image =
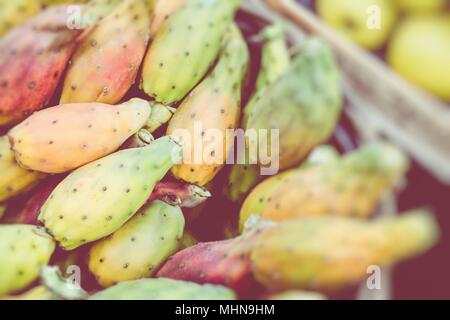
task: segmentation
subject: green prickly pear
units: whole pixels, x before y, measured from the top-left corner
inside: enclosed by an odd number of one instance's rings
[[[263,93],[263,97],[251,106],[247,121],[244,125],[246,130],[253,130],[259,134],[249,138],[247,142],[251,146],[259,146],[269,151],[268,157],[279,157],[279,168],[283,170],[295,166],[317,145],[327,140],[333,132],[341,111],[342,99],[338,71],[330,49],[321,39],[313,38],[305,41],[302,53],[294,60],[290,69],[277,81],[267,87]],[[277,129],[279,138],[279,154],[272,154],[270,146],[277,145],[270,131],[266,137],[260,136],[260,129],[266,132],[271,129]],[[251,164],[256,156],[252,155]]]
[[[83,245],[100,239],[115,232],[133,216],[146,202],[153,190],[157,182],[161,180],[175,163],[181,160],[181,148],[177,141],[170,137],[163,137],[153,142],[147,147],[125,150],[116,153],[91,163],[75,171],[62,181],[52,193],[42,208],[38,218],[65,250],[71,250]]]
[[[232,137],[226,131],[237,128],[240,114],[241,85],[246,72],[249,59],[248,48],[237,26],[232,25],[227,41],[216,66],[213,71],[183,102],[169,123],[167,134],[173,135],[184,143],[184,163],[174,167],[172,173],[179,179],[198,185],[203,186],[210,182],[219,172],[224,165],[232,144]],[[197,159],[199,154],[196,150],[197,142],[187,140],[187,139],[199,141],[205,151],[211,151],[207,156],[201,155],[201,159]],[[209,134],[218,132],[222,135],[217,138]],[[218,144],[216,139],[222,139]],[[216,150],[219,144],[220,149]]]
[[[234,300],[236,297],[233,291],[222,286],[214,285],[200,285],[195,283],[161,278],[159,279],[146,279],[124,282],[100,292],[90,297],[89,300]]]
[[[41,228],[30,225],[0,225],[0,295],[12,294],[16,291],[23,289],[32,283],[39,275],[40,266],[47,264],[55,248],[55,244],[52,238]]]
[[[168,205],[160,201],[155,201],[135,216],[111,236],[95,244],[90,250],[88,266],[90,270],[95,276],[100,285],[107,287],[119,282],[151,277],[165,260],[178,249],[184,229],[184,217],[180,208]]]
[[[142,87],[146,93],[165,105],[170,105],[184,98],[206,73],[217,57],[222,43],[222,37],[232,22],[239,3],[238,0],[189,0],[164,23],[150,47],[144,62],[143,72],[142,76],[143,80]]]
[[[255,94],[245,108],[242,122],[245,127],[252,109],[256,102],[264,98],[264,92],[265,88],[275,82],[289,69],[290,59],[289,51],[286,43],[284,26],[281,24],[276,24],[265,28],[257,38],[260,41],[265,41],[262,51],[262,56],[261,67],[257,81],[256,90]],[[229,175],[226,193],[229,199],[235,202],[241,201],[242,199],[262,178],[259,167],[255,165],[248,164],[249,157],[245,154],[244,164],[237,164],[232,167]]]
[[[334,217],[308,217],[290,221],[263,231],[253,247],[251,256],[253,264],[253,270],[257,280],[270,289],[312,289],[331,290],[340,289],[348,285],[356,284],[367,276],[367,268],[373,265],[382,266],[390,266],[402,260],[423,253],[436,243],[438,236],[438,226],[433,216],[427,212],[417,211],[397,217],[372,221],[356,220]]]
[[[337,157],[333,151],[323,150],[321,157],[316,153],[312,154],[313,158],[304,165],[268,179],[256,187],[246,199],[241,209],[240,220],[242,226],[251,215],[256,214],[265,219],[280,221],[303,216],[333,214],[346,217],[366,218],[373,214],[384,195],[396,187],[403,178],[408,166],[408,159],[399,149],[388,144],[374,143],[365,146],[341,158]]]
[[[151,9],[147,0],[127,0],[122,3],[113,11],[95,26],[93,31],[86,36],[76,50],[73,57],[65,79],[61,100],[62,104],[72,103],[95,102],[110,104],[117,104],[128,91],[134,82],[145,53],[149,39]]]
[[[27,191],[37,184],[41,179],[45,177],[45,174],[24,169],[17,164],[7,136],[0,136],[0,170],[1,174],[0,179],[0,203],[22,193]]]
[[[8,135],[17,160],[23,167],[47,173],[60,173],[67,172],[112,153],[118,149],[128,138],[137,132],[153,117],[151,104],[144,100],[136,98],[117,106],[113,106],[99,103],[84,103],[63,105],[43,110],[34,114],[23,122],[12,129]]]
[[[10,29],[24,22],[30,17],[34,16],[41,10],[42,6],[41,1],[19,0],[12,1],[4,0],[0,0],[0,36],[1,36]]]

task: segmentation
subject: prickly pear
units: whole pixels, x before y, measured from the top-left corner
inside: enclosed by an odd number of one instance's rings
[[[159,278],[161,279],[146,279],[124,282],[100,292],[89,298],[91,300],[178,300],[233,300],[236,298],[234,293],[229,289],[216,285],[199,285],[195,283]]]
[[[246,199],[241,209],[240,218],[241,227],[252,214],[259,214],[263,219],[276,220],[285,220],[308,215],[322,215],[333,214],[348,217],[366,218],[373,214],[382,197],[397,186],[402,179],[408,167],[408,159],[402,152],[395,147],[387,144],[375,143],[363,147],[341,158],[334,159],[334,152],[329,161],[325,159],[307,162],[304,166],[286,172],[268,179],[256,187]]]
[[[143,80],[142,87],[147,94],[155,98],[158,102],[169,105],[181,100],[204,76],[218,55],[222,42],[222,37],[232,22],[239,3],[239,0],[189,0],[164,23],[150,47],[144,62],[143,72],[142,76]]]
[[[45,176],[44,174],[24,169],[19,166],[16,161],[7,136],[0,136],[0,173],[1,171],[0,180],[0,203],[11,198],[32,188],[36,184]]]
[[[115,104],[121,100],[134,82],[147,47],[149,36],[151,9],[147,0],[126,0],[95,26],[93,31],[86,36],[76,50],[73,57],[65,79],[61,100],[62,104],[72,103],[97,102]]]
[[[24,167],[47,173],[60,173],[69,171],[105,156],[115,151],[130,137],[146,125],[148,119],[152,117],[152,107],[146,100],[135,98],[118,106],[114,106],[98,103],[91,103],[69,104],[46,109],[36,113],[14,128],[9,133],[10,141],[18,162]]]
[[[241,294],[244,294],[255,285],[251,270],[250,251],[259,234],[260,230],[258,229],[247,233],[237,238],[222,241],[206,243],[201,243],[183,250],[174,255],[160,270],[156,277],[169,278],[180,280],[192,281],[198,283],[208,283],[224,285],[232,289]]]
[[[175,136],[184,143],[184,163],[174,167],[172,171],[175,177],[191,183],[203,186],[210,182],[218,173],[224,165],[232,145],[233,136],[227,134],[227,130],[237,128],[240,114],[241,84],[246,73],[249,56],[246,44],[237,26],[232,25],[229,36],[218,63],[211,74],[185,99],[169,123],[167,134]],[[204,151],[210,153],[206,155],[200,154],[197,149],[198,144],[202,145]],[[193,138],[200,143],[192,142]],[[214,135],[220,132],[220,136]]]
[[[267,87],[263,93],[263,97],[251,106],[247,121],[244,125],[245,129],[257,132],[255,136],[250,136],[247,142],[251,146],[259,146],[268,151],[268,156],[279,158],[279,168],[283,170],[295,166],[317,145],[322,143],[328,139],[332,133],[340,114],[342,101],[338,72],[330,49],[323,41],[316,38],[312,38],[305,41],[302,53],[293,62],[290,69],[277,81]],[[279,153],[273,155],[272,147],[277,145],[269,129],[277,129],[279,138]],[[261,132],[268,132],[267,137],[261,136]],[[252,155],[251,164],[257,155]]]
[[[182,6],[186,3],[187,0],[157,0],[155,6],[151,26],[150,32],[150,36],[153,38],[156,36],[164,22],[174,13]]]
[[[58,185],[42,208],[39,219],[64,249],[71,250],[90,242],[98,240],[116,231],[132,217],[145,203],[154,189],[156,183],[161,180],[175,163],[181,160],[181,148],[177,141],[170,137],[164,137],[152,142],[148,147],[124,150],[91,163],[73,172]]]
[[[55,244],[52,238],[40,228],[29,225],[0,225],[0,295],[11,294],[26,287],[34,281],[39,275],[39,267],[47,264],[55,248]]]
[[[0,297],[0,300],[31,301],[55,300],[57,298],[49,289],[44,286],[38,286],[24,293],[19,295],[11,296]]]
[[[281,224],[263,231],[253,247],[251,255],[255,276],[261,283],[271,289],[289,289],[293,288],[333,290],[358,283],[367,275],[367,268],[372,265],[382,266],[390,266],[402,260],[422,253],[434,245],[437,240],[438,226],[431,214],[421,211],[417,211],[393,218],[371,221],[357,220],[335,217],[306,217]]]
[[[156,185],[155,189],[150,198],[147,202],[151,202],[159,199],[163,201],[168,204],[185,208],[194,208],[204,203],[207,199],[211,197],[211,193],[207,190],[203,188],[197,186],[184,183],[166,182],[161,182]]]
[[[152,276],[164,261],[178,249],[184,229],[184,219],[182,211],[177,207],[171,206],[159,201],[155,201],[136,215],[122,227],[110,237],[95,244],[90,250],[88,263],[90,271],[95,275],[98,282],[105,288],[120,282],[145,278]]]
[[[68,17],[67,8],[63,6],[48,9],[23,25],[10,31],[0,41],[0,126],[24,119],[31,113],[45,106],[52,96],[75,46],[75,38],[80,34],[81,30],[66,28],[66,21]]]
[[[290,290],[292,291],[287,291],[271,295],[266,300],[301,300],[299,301],[308,300],[326,300],[326,298],[323,294],[315,292],[302,291],[298,290]]]

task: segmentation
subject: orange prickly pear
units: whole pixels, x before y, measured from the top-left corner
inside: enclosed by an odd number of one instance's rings
[[[89,102],[98,102],[110,104],[116,104],[122,99],[134,82],[145,53],[149,38],[150,19],[152,10],[146,0],[125,0],[119,6],[95,26],[93,30],[87,36],[83,38],[73,57],[65,79],[61,100],[61,104]]]
[[[9,133],[10,141],[18,162],[24,167],[43,172],[52,173],[60,173],[69,171],[105,156],[117,150],[127,139],[149,123],[153,125],[154,119],[159,117],[158,113],[153,114],[153,106],[148,102],[137,97],[123,104],[115,106],[98,103],[84,103],[63,105],[39,111],[12,129]]]
[[[232,135],[227,134],[228,130],[237,128],[240,114],[241,84],[246,73],[249,55],[247,46],[237,26],[233,25],[230,32],[229,37],[217,65],[212,72],[183,102],[169,123],[167,134],[176,136],[184,144],[184,163],[174,167],[172,171],[175,177],[197,185],[204,186],[213,179],[224,165],[231,146]],[[207,154],[208,162],[201,154],[201,159],[197,159],[199,154],[196,150],[197,144],[193,142],[198,140]],[[220,133],[220,137],[211,137],[211,134]]]
[[[317,153],[312,154],[313,158],[300,168],[291,170],[270,178],[259,185],[252,191],[245,201],[241,209],[240,220],[242,226],[251,215],[256,214],[265,219],[281,221],[308,215],[323,215],[334,214],[340,216],[366,218],[372,215],[384,195],[398,185],[408,168],[408,159],[399,149],[387,144],[370,144],[341,158],[337,157],[333,152],[322,159],[318,159],[314,157]]]
[[[438,226],[431,214],[421,211],[415,211],[397,217],[372,221],[357,220],[335,217],[306,217],[286,222],[262,231],[252,249],[251,258],[256,279],[271,290],[290,289],[310,289],[333,290],[357,283],[367,277],[367,268],[373,265],[382,267],[392,265],[402,260],[421,254],[430,248],[436,243],[438,236]]]

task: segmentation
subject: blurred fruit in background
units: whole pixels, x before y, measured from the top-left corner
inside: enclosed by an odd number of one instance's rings
[[[443,15],[416,16],[406,18],[400,25],[394,34],[388,49],[387,56],[388,63],[400,74],[415,84],[425,89],[439,97],[450,102],[450,15]]]
[[[316,3],[318,13],[327,23],[359,44],[364,47],[371,50],[376,50],[383,46],[394,28],[397,18],[396,8],[392,1],[388,0],[361,0],[357,1],[351,0],[318,0]],[[375,14],[370,10],[372,6],[379,6],[381,22],[380,28],[369,28],[368,23],[370,16]]]
[[[438,11],[444,9],[447,3],[447,0],[393,0],[397,5],[399,9],[407,13],[429,13],[434,11]]]
[[[318,15],[327,23],[335,29],[366,49],[374,51],[381,57],[385,56],[388,64],[403,77],[417,86],[446,101],[450,101],[450,14],[445,12],[450,6],[450,0],[345,0],[315,0]],[[376,19],[376,12],[371,10],[371,6],[378,6],[381,20],[381,29],[369,29],[371,16]]]

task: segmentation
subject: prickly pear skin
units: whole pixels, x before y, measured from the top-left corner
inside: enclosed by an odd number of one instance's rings
[[[145,203],[154,189],[156,183],[162,179],[175,162],[180,161],[181,155],[181,148],[177,141],[169,137],[163,137],[153,142],[148,146],[143,148],[124,150],[96,161],[76,170],[63,180],[53,192],[42,208],[39,219],[65,250],[72,250],[84,244],[98,240],[115,232],[133,216]]]
[[[365,146],[343,157],[321,163],[306,165],[286,172],[268,179],[255,188],[246,199],[241,209],[240,220],[242,226],[251,214],[259,214],[264,219],[280,221],[308,215],[324,215],[333,214],[346,217],[367,218],[371,216],[384,196],[395,188],[404,177],[409,165],[407,157],[397,148],[388,144],[374,143]]]
[[[23,122],[12,129],[9,134],[11,144],[17,160],[23,167],[47,173],[60,173],[67,172],[105,156],[115,151],[131,136],[144,126],[151,113],[151,107],[147,101],[136,98],[121,105],[114,106],[98,103],[91,103],[69,104],[46,109],[35,113]]]
[[[240,114],[241,87],[247,68],[249,55],[247,46],[237,26],[231,25],[229,37],[217,64],[213,71],[183,102],[169,123],[167,134],[175,136],[184,143],[184,163],[174,167],[172,173],[179,179],[201,186],[205,185],[214,179],[224,165],[232,144],[232,135],[227,134],[227,130],[237,128]],[[203,155],[199,162],[196,156],[196,143],[192,139],[201,140],[205,154],[210,149],[210,153],[204,156],[210,157],[207,162]],[[215,148],[218,144],[209,133],[221,132],[223,150]],[[203,130],[196,129],[200,125]],[[191,139],[190,143],[183,139]],[[186,132],[191,133],[185,137]]]
[[[49,289],[44,286],[38,286],[24,293],[19,295],[9,296],[0,296],[0,300],[4,300],[25,301],[36,301],[53,300],[57,300],[58,298]]]
[[[438,229],[437,223],[430,214],[419,211],[393,218],[374,221],[355,220],[335,217],[310,217],[293,220],[263,231],[256,242],[251,255],[256,279],[271,290],[291,289],[308,289],[335,290],[350,285],[356,284],[367,276],[367,267],[374,265],[382,267],[394,264],[402,260],[422,253],[434,245],[437,239]]]
[[[55,244],[52,238],[40,228],[29,225],[0,225],[0,296],[10,294],[16,291],[23,289],[29,285],[38,277],[40,266],[47,264],[55,248]]]
[[[119,102],[130,88],[134,82],[145,53],[149,38],[150,20],[152,8],[150,8],[147,0],[127,0],[121,4],[98,24],[91,33],[86,36],[76,50],[73,57],[65,79],[61,100],[61,104],[91,102],[99,102],[109,104],[115,104]]]
[[[194,283],[161,278],[159,279],[146,279],[123,282],[96,294],[88,298],[91,300],[176,300],[236,300],[234,292],[227,288],[215,285],[201,285]]]
[[[42,4],[38,1],[20,0],[14,1],[0,1],[0,37],[10,29],[22,23],[32,16],[38,13],[41,9]]]
[[[184,5],[188,0],[156,0],[150,31],[150,35],[153,39],[160,30],[165,21],[174,13]]]
[[[143,79],[142,87],[146,93],[165,105],[170,105],[184,98],[202,78],[206,73],[218,55],[222,42],[222,38],[233,19],[239,4],[239,0],[190,0],[172,15],[168,19],[162,26],[150,47],[144,62],[142,77]]]
[[[37,184],[41,179],[45,177],[45,174],[24,169],[19,166],[16,161],[7,136],[0,136],[0,170],[1,174],[0,179],[0,203],[22,193],[27,191]]]
[[[75,47],[75,38],[80,34],[81,30],[71,29],[66,28],[66,21],[68,17],[65,6],[48,9],[21,26],[10,31],[0,41],[0,126],[10,124],[23,119],[33,112],[44,107],[53,95],[60,78]]]
[[[279,166],[281,170],[290,168],[296,165],[316,146],[326,141],[333,132],[341,111],[342,103],[341,88],[337,68],[330,49],[321,39],[313,38],[305,41],[303,52],[293,61],[290,70],[277,81],[265,89],[263,98],[258,101],[252,106],[245,129],[260,130],[279,129]],[[267,143],[270,152],[271,136],[269,133],[267,141],[259,137],[249,139],[249,143],[255,145]]]
[[[136,215],[115,233],[111,236],[95,244],[90,250],[88,263],[90,271],[95,275],[98,282],[104,287],[108,287],[120,282],[151,277],[165,260],[178,249],[183,232],[185,223],[183,214],[179,207],[174,207],[159,201],[155,201]]]
[[[252,274],[252,268],[250,258],[250,251],[259,234],[260,230],[252,231],[237,238],[222,241],[198,244],[183,250],[174,255],[157,273],[157,277],[197,282],[201,284],[205,283],[218,284],[231,288],[238,293],[244,294],[254,287],[255,283]]]

